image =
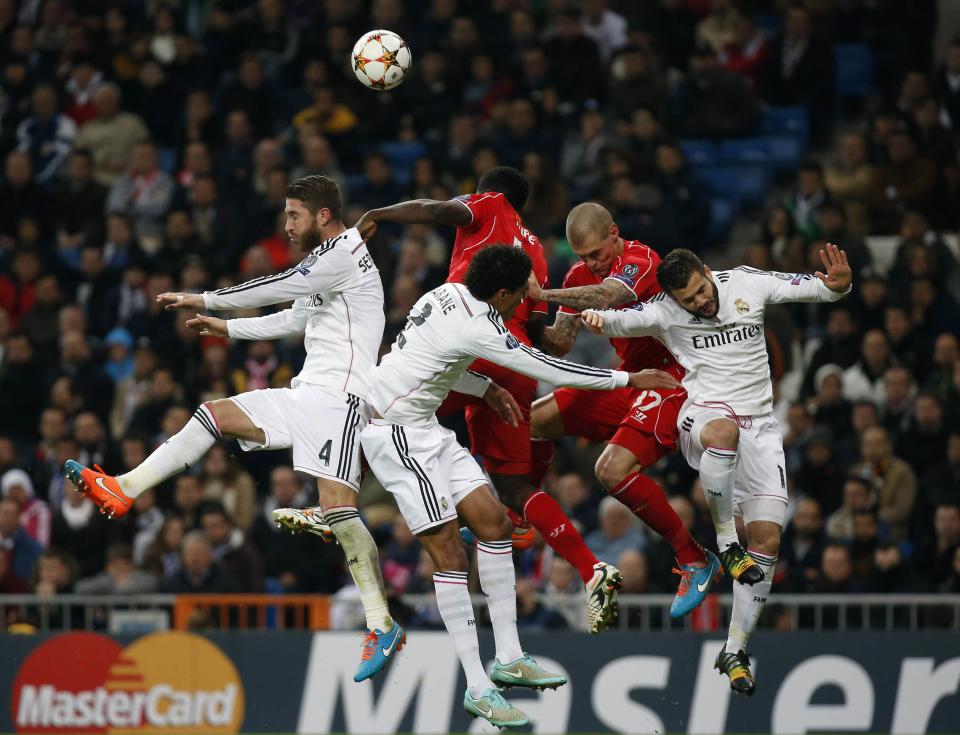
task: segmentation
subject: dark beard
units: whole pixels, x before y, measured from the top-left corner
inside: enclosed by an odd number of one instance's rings
[[[308,253],[321,245],[323,241],[319,228],[314,223],[309,230],[300,237],[300,247],[303,253]]]

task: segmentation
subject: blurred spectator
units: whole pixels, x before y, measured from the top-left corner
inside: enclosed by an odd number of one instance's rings
[[[84,124],[75,140],[75,147],[90,150],[94,163],[94,177],[100,184],[109,187],[127,170],[135,144],[147,140],[149,133],[141,118],[135,114],[121,110],[120,89],[115,85],[108,82],[98,86],[93,98],[96,109],[96,117]]]
[[[263,561],[260,554],[247,540],[242,529],[235,527],[232,520],[221,504],[209,501],[202,506],[200,514],[202,528],[212,548],[214,559],[229,569],[240,583],[244,592],[258,593],[264,591],[264,576]]]
[[[160,529],[151,543],[145,550],[142,564],[143,568],[162,580],[172,578],[179,570],[181,565],[180,552],[180,547],[186,532],[186,526],[182,517],[175,515],[169,515],[165,519]]]
[[[77,253],[79,247],[87,242],[96,243],[101,240],[103,225],[99,219],[91,218],[91,212],[104,212],[107,190],[93,178],[93,160],[89,151],[75,148],[70,155],[62,180],[55,182],[52,198],[52,225],[60,256],[72,264],[79,261],[70,254]]]
[[[817,427],[806,443],[804,456],[801,465],[794,475],[794,486],[798,492],[818,500],[822,509],[831,511],[839,505],[843,478],[842,472],[834,455],[834,434],[826,427]]]
[[[825,183],[832,196],[844,205],[848,220],[848,226],[851,233],[862,236],[869,234],[871,230],[870,211],[870,203],[874,194],[878,172],[868,161],[866,141],[862,134],[853,132],[842,135],[835,160],[825,168]]]
[[[747,80],[735,73],[720,66],[712,48],[699,46],[690,60],[690,73],[686,81],[685,120],[685,132],[688,137],[721,139],[746,136],[754,127],[760,112],[756,96]]]
[[[46,502],[36,498],[33,483],[25,471],[17,469],[6,470],[0,479],[0,492],[3,498],[9,498],[18,503],[20,511],[20,522],[26,532],[41,548],[45,549],[50,545],[52,518],[50,508]]]
[[[739,15],[735,20],[732,31],[722,47],[718,49],[718,60],[728,70],[739,74],[748,80],[753,89],[757,90],[761,88],[763,71],[769,51],[769,44],[764,34],[751,17]]]
[[[887,138],[886,149],[888,163],[879,166],[872,200],[873,214],[873,231],[878,234],[891,234],[897,231],[901,216],[907,209],[916,209],[926,213],[931,209],[937,178],[937,170],[934,162],[917,154],[915,142],[906,131],[895,131]]]
[[[106,552],[106,568],[104,572],[91,577],[83,578],[77,581],[74,590],[77,594],[109,595],[126,594],[146,594],[156,591],[158,584],[154,576],[135,567],[131,547],[120,544],[109,547]]]
[[[960,129],[960,38],[954,37],[947,47],[944,62],[937,71],[934,84],[935,91],[943,108],[943,113],[950,127],[955,131]]]
[[[839,202],[829,198],[819,209],[819,225],[821,237],[843,249],[846,254],[853,273],[859,276],[866,269],[871,266],[873,259],[872,253],[863,238],[853,234],[848,230],[846,210]]]
[[[3,183],[0,187],[0,197],[5,204],[0,210],[0,243],[6,249],[10,249],[16,236],[19,220],[23,215],[31,215],[43,220],[48,209],[48,204],[39,185],[33,182],[33,170],[30,157],[25,151],[13,150],[6,155]]]
[[[30,340],[25,334],[13,333],[7,336],[3,344],[3,355],[0,361],[0,434],[12,437],[19,441],[26,440],[34,435],[33,422],[43,404],[43,390],[44,382],[41,372],[41,365],[34,357],[34,351]]]
[[[649,49],[640,45],[626,47],[614,58],[610,68],[611,80],[610,98],[611,110],[614,120],[627,121],[635,110],[642,108],[650,110],[656,120],[665,121],[667,114],[667,85],[655,54]]]
[[[182,517],[186,524],[187,530],[199,529],[200,523],[200,507],[204,500],[203,495],[203,486],[198,476],[191,474],[182,474],[177,476],[174,482],[174,509]]]
[[[861,345],[860,357],[853,366],[844,371],[842,379],[843,383],[843,397],[852,403],[864,400],[882,404],[884,397],[884,377],[886,372],[893,364],[886,336],[880,328],[865,332]]]
[[[912,416],[913,402],[916,390],[915,382],[913,376],[907,368],[898,366],[889,367],[884,376],[884,394],[881,402],[882,412],[882,423],[892,437],[896,439],[907,430]]]
[[[599,559],[611,564],[616,564],[621,554],[627,550],[642,550],[646,545],[646,538],[634,525],[633,516],[628,508],[614,498],[607,496],[600,503],[598,529],[586,535],[585,542]]]
[[[151,252],[159,249],[164,219],[172,201],[174,190],[174,180],[158,167],[156,146],[153,142],[145,141],[137,144],[133,149],[129,170],[115,181],[110,191],[106,205],[108,212],[128,215],[132,219],[137,237],[146,251]]]
[[[546,56],[550,61],[550,69],[557,83],[556,88],[561,98],[565,101],[580,103],[590,99],[600,99],[603,95],[606,76],[603,70],[597,43],[583,32],[579,11],[571,9],[563,9],[556,17],[545,47]]]
[[[851,404],[844,397],[844,374],[838,365],[828,364],[821,367],[816,374],[814,384],[816,394],[806,402],[806,407],[813,417],[815,424],[828,428],[834,437],[844,436],[849,430],[851,425]]]
[[[18,148],[30,155],[35,182],[41,185],[51,184],[60,175],[69,155],[77,130],[76,125],[72,119],[58,112],[57,91],[50,85],[41,85],[36,88],[31,97],[31,102],[33,115],[22,122],[17,129]]]
[[[358,125],[358,118],[352,110],[338,100],[335,91],[330,86],[319,86],[314,89],[312,105],[296,114],[293,119],[293,124],[299,131],[311,125],[320,133],[326,136],[339,139],[351,132]]]
[[[960,505],[960,432],[955,428],[947,438],[946,447],[946,461],[928,468],[922,481],[925,516],[929,518],[932,514],[933,508],[942,504],[955,504]]]
[[[235,461],[228,457],[226,447],[221,444],[213,445],[204,458],[202,478],[204,499],[221,503],[236,525],[245,531],[249,529],[254,520],[256,496],[253,478],[240,468]]]
[[[869,510],[874,501],[872,484],[862,476],[855,475],[847,478],[843,486],[842,505],[827,518],[825,529],[827,537],[834,541],[849,543],[854,539],[854,518],[856,514]]]
[[[66,552],[56,549],[50,549],[39,556],[31,577],[30,589],[39,597],[44,598],[73,592],[78,573],[76,561]]]
[[[803,591],[819,578],[822,556],[826,542],[820,505],[814,498],[802,497],[797,502],[793,517],[785,528],[780,546],[780,566],[785,566],[786,570],[785,586],[790,591],[796,592]]]
[[[797,175],[796,191],[792,199],[788,200],[786,205],[792,216],[797,230],[807,241],[818,239],[821,235],[820,210],[830,199],[830,193],[825,186],[823,167],[815,161],[808,160],[801,165]]]
[[[873,565],[874,554],[881,540],[880,525],[877,516],[873,511],[868,510],[855,513],[853,517],[853,538],[850,548],[851,561],[854,575],[860,586],[869,573]]]
[[[291,181],[310,175],[322,175],[335,181],[339,187],[344,200],[348,200],[349,196],[346,180],[328,140],[323,135],[302,135],[300,139],[300,155],[302,164],[294,168],[290,175]]]
[[[190,531],[184,536],[181,547],[181,568],[161,584],[161,591],[176,594],[193,594],[202,593],[221,594],[238,593],[244,589],[232,570],[222,562],[215,560],[212,545],[203,531]]]
[[[864,591],[868,593],[879,594],[894,594],[917,593],[927,591],[926,586],[922,582],[904,562],[900,547],[894,542],[886,541],[879,544],[874,553],[872,567],[866,579]]]
[[[543,154],[530,152],[524,156],[523,172],[530,185],[530,193],[523,210],[524,223],[533,231],[545,236],[552,234],[559,235],[563,234],[566,217],[569,211],[569,202],[566,189],[553,161]]]
[[[585,199],[594,191],[599,180],[599,158],[611,140],[605,131],[605,121],[603,115],[597,111],[588,110],[581,114],[579,132],[569,134],[563,144],[560,155],[560,172],[565,179],[571,182],[570,192],[575,200]],[[528,154],[524,161],[531,161],[531,156],[536,156],[540,170],[540,189],[546,188],[546,184],[551,183],[562,192],[563,185],[557,178],[554,172],[543,171],[546,162],[543,156],[538,154]],[[536,227],[529,215],[524,211],[525,220],[535,232],[546,234],[550,230],[542,230]],[[553,173],[553,181],[544,180],[544,176]],[[557,215],[547,220],[552,224],[556,224]],[[565,196],[561,196],[561,201],[565,209],[567,203]],[[559,201],[556,207],[557,212],[561,208]],[[537,187],[531,186],[532,192]],[[527,209],[531,206],[528,200]]]
[[[849,547],[843,544],[831,543],[823,548],[820,574],[811,587],[811,591],[821,594],[840,594],[854,591],[854,583],[852,577],[852,567],[850,551]],[[831,616],[836,621],[836,612]],[[827,620],[824,620],[824,626],[828,627]]]
[[[585,0],[584,5],[584,15],[582,19],[583,33],[595,42],[604,62],[609,62],[611,56],[627,44],[628,23],[624,17],[610,8],[607,0]]]
[[[884,429],[877,427],[868,429],[863,434],[861,448],[863,463],[855,468],[856,472],[871,482],[877,498],[877,513],[880,520],[888,524],[893,538],[898,541],[906,538],[908,521],[914,505],[917,491],[916,476],[907,463],[893,454],[893,447],[888,434]]]
[[[850,368],[858,359],[861,341],[857,328],[857,323],[849,304],[834,305],[827,314],[825,327],[826,337],[813,353],[805,373],[801,392],[802,396],[808,396],[815,392],[815,379],[818,372],[824,365],[833,364],[842,369]]]
[[[568,624],[563,615],[553,608],[538,600],[535,588],[531,581],[521,577],[517,582],[517,628],[554,630],[567,628]]]
[[[946,452],[948,433],[945,425],[943,407],[937,397],[929,392],[919,392],[915,398],[909,428],[896,441],[895,446],[897,455],[903,458],[914,470],[921,470],[932,467],[946,460]]]
[[[0,594],[22,594],[27,592],[27,587],[26,583],[15,575],[12,570],[10,564],[10,560],[11,554],[7,549],[0,547]]]
[[[787,8],[784,26],[784,32],[772,41],[764,75],[763,87],[766,101],[773,105],[788,106],[800,105],[808,109],[812,126],[815,132],[825,131],[829,120],[833,118],[835,73],[833,52],[828,44],[814,35],[810,10],[800,3],[793,3]]]
[[[42,547],[30,537],[21,524],[20,513],[20,504],[12,498],[4,497],[0,499],[0,543],[8,552],[9,567],[14,577],[23,583],[27,583],[35,563],[43,552]]]
[[[926,540],[914,558],[915,567],[918,574],[929,579],[936,589],[951,576],[955,554],[960,545],[960,506],[947,503],[937,506],[933,518],[934,536]]]
[[[668,221],[675,222],[679,230],[680,242],[675,244],[701,251],[707,242],[707,230],[710,220],[710,209],[706,184],[687,166],[682,150],[675,142],[663,141],[657,145],[655,153],[655,169],[651,180],[656,186],[662,198],[662,217]],[[662,252],[670,248],[663,247]]]

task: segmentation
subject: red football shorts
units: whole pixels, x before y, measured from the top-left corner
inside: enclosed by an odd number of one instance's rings
[[[515,428],[503,422],[495,411],[479,398],[451,392],[436,414],[442,417],[463,409],[471,440],[471,453],[482,457],[487,471],[494,474],[513,475],[530,475],[530,409],[536,394],[537,381],[490,362],[478,359],[470,366],[470,370],[488,376],[496,383],[510,392],[520,405],[523,421]]]
[[[636,456],[641,467],[648,467],[677,448],[678,436],[677,422],[680,410],[687,397],[685,390],[640,390],[628,387],[609,391],[595,391],[567,388],[556,389],[553,393],[566,434],[598,441],[607,441],[627,449]]]

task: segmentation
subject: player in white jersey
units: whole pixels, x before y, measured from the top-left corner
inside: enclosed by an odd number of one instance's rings
[[[646,388],[678,386],[673,377],[659,371],[628,373],[579,365],[548,356],[519,342],[504,325],[525,296],[532,261],[522,249],[494,244],[474,255],[463,283],[447,283],[427,293],[414,305],[405,328],[373,374],[369,399],[375,414],[361,434],[363,449],[372,471],[395,497],[410,529],[417,534],[437,568],[434,580],[439,610],[453,641],[467,678],[464,709],[501,727],[525,725],[528,718],[504,700],[494,685],[540,688],[563,685],[565,678],[545,671],[520,648],[516,625],[515,575],[511,547],[512,526],[502,505],[495,498],[477,461],[457,442],[453,432],[440,426],[434,413],[451,390],[484,397],[516,426],[520,406],[486,377],[466,370],[478,357],[552,384],[606,390],[627,385]],[[489,677],[481,664],[472,605],[467,588],[467,559],[459,532],[458,516],[475,535],[480,583],[486,596],[496,644],[496,661]]]
[[[729,678],[731,690],[750,695],[756,690],[745,648],[770,592],[787,504],[786,471],[781,437],[773,412],[773,397],[762,321],[767,303],[837,301],[850,292],[852,275],[845,253],[830,243],[819,253],[825,270],[814,275],[766,272],[744,267],[712,273],[691,251],[680,249],[670,252],[659,265],[656,275],[664,293],[625,311],[586,311],[582,318],[587,327],[606,336],[656,336],[669,348],[686,371],[683,383],[688,395],[679,417],[681,449],[690,466],[699,470],[705,496],[715,525],[722,560],[752,558],[764,574],[751,588],[734,584],[734,603],[727,642],[718,657],[716,667]],[[748,557],[743,557],[734,515],[744,522]]]
[[[375,542],[361,520],[356,506],[361,477],[359,431],[370,416],[365,399],[384,328],[384,299],[380,275],[356,229],[348,229],[341,223],[341,198],[336,183],[324,176],[307,176],[293,183],[286,192],[286,235],[307,255],[298,265],[284,272],[204,294],[164,293],[157,298],[168,309],[221,310],[259,307],[293,300],[293,307],[266,316],[225,320],[198,314],[186,324],[204,334],[239,339],[276,339],[305,333],[306,361],[291,388],[256,390],[202,404],[184,428],[155,450],[140,466],[116,478],[69,460],[64,467],[69,478],[111,517],[124,516],[139,494],[195,464],[221,437],[236,437],[245,451],[292,448],[294,468],[315,477],[326,522],[343,549],[366,610],[368,630],[356,681],[370,677],[386,664],[388,656],[406,640],[402,629],[392,621],[388,611]]]

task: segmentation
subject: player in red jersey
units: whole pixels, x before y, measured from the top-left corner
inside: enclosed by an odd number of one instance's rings
[[[524,421],[516,428],[505,425],[496,413],[469,397],[454,393],[441,408],[440,416],[464,408],[474,454],[482,456],[501,500],[514,514],[514,522],[535,527],[551,547],[578,570],[586,588],[590,632],[598,632],[607,627],[616,614],[616,595],[623,582],[618,569],[597,559],[555,499],[531,483],[530,411],[536,389],[536,381],[494,364],[479,359],[470,369],[488,376],[511,393],[521,406]],[[414,200],[367,212],[355,225],[365,240],[373,235],[379,222],[456,226],[457,232],[448,280],[461,283],[473,256],[485,246],[505,243],[524,249],[533,262],[532,280],[540,287],[547,287],[547,264],[539,239],[523,225],[518,214],[525,204],[530,186],[520,171],[509,167],[496,167],[481,175],[476,194],[458,197],[448,201]],[[546,305],[529,298],[522,303],[506,326],[521,343],[531,345],[527,326],[532,317],[542,318],[546,313]]]
[[[572,435],[609,443],[595,465],[597,478],[610,495],[618,499],[673,546],[680,569],[681,583],[670,613],[678,618],[699,605],[721,568],[716,556],[702,548],[690,535],[658,484],[641,472],[678,446],[677,416],[687,396],[685,390],[637,390],[628,388],[600,393],[563,388],[535,402],[532,409],[531,430],[534,445],[542,445],[534,453],[541,461],[531,476],[535,483],[546,471],[555,438]],[[571,351],[580,325],[579,313],[586,309],[629,308],[662,292],[655,277],[660,257],[646,245],[623,239],[608,210],[596,203],[584,203],[571,210],[566,223],[567,240],[581,260],[570,268],[561,289],[545,290],[530,279],[530,297],[561,305],[554,325],[544,331],[544,348],[559,356]],[[634,370],[656,367],[681,380],[685,372],[665,346],[653,337],[610,339],[622,362],[621,369]]]

